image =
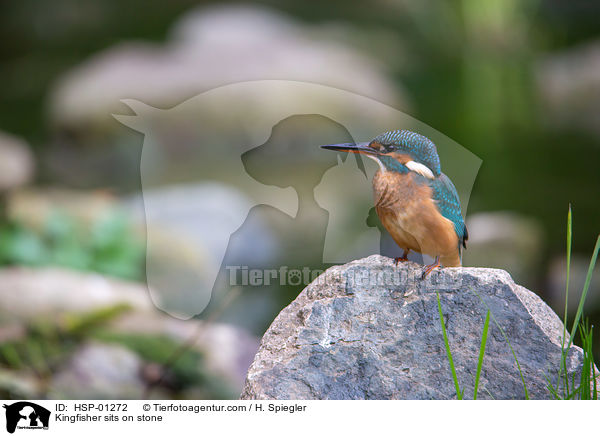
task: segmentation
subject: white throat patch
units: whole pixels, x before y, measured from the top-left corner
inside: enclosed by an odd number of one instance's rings
[[[415,161],[408,161],[405,165],[408,169],[425,177],[430,179],[434,179],[435,177],[431,170],[426,166],[422,164]]]

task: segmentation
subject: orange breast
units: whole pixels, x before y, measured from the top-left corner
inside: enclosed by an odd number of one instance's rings
[[[397,244],[404,249],[408,249],[435,257],[439,255],[443,266],[460,266],[460,257],[458,247],[458,239],[452,222],[446,218],[442,216],[432,200],[432,192],[428,185],[417,181],[415,177],[420,177],[410,172],[403,174],[390,171],[383,172],[378,171],[373,180],[374,199],[377,213],[382,223]]]

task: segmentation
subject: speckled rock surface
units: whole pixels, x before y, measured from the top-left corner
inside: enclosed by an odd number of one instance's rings
[[[442,336],[436,294],[438,290],[460,386],[466,398],[472,398],[481,338],[487,305],[510,341],[521,367],[530,398],[550,398],[546,377],[556,380],[561,351],[562,323],[556,314],[534,293],[514,283],[509,274],[502,270],[479,268],[448,268],[434,271],[424,280],[420,279],[422,266],[408,262],[395,266],[392,259],[376,255],[329,269],[306,289],[279,314],[263,337],[260,348],[249,370],[241,399],[452,399],[456,396]],[[497,326],[491,320],[478,395],[480,399],[524,399],[525,393],[515,361],[508,345]],[[573,347],[567,360],[569,372],[578,372],[582,359],[581,349]]]

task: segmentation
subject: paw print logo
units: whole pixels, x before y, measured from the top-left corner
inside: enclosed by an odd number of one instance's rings
[[[290,270],[288,273],[288,285],[292,285],[295,286],[301,284],[302,278],[302,276],[300,270],[294,269],[295,270]]]

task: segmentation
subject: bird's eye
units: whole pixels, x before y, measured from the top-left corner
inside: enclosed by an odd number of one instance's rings
[[[369,144],[371,148],[381,153],[390,153],[396,150],[396,146],[388,144],[382,144],[377,142],[373,142]]]
[[[385,149],[383,145],[377,142],[371,142],[368,146],[375,150],[381,152],[385,152]]]

